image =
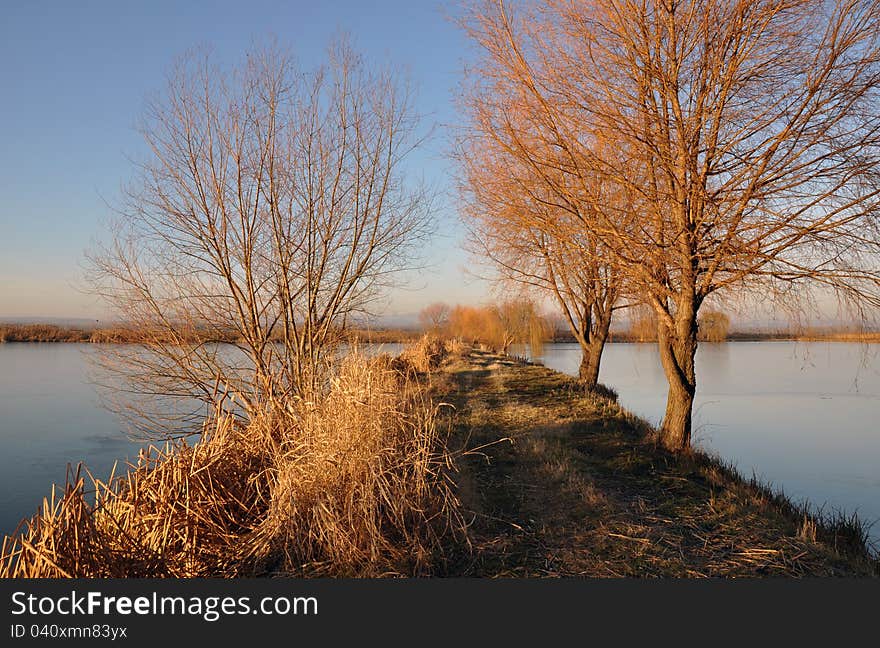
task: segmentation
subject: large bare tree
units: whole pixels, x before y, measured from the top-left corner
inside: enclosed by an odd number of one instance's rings
[[[661,442],[673,451],[689,447],[696,378],[697,316],[706,298],[720,291],[739,293],[759,287],[764,295],[795,299],[818,286],[864,313],[880,302],[878,216],[880,144],[880,55],[878,2],[851,0],[550,0],[511,7],[500,1],[476,3],[467,23],[484,54],[475,69],[486,74],[516,117],[491,133],[498,142],[556,188],[557,202],[636,288],[657,314],[660,357],[670,386],[661,430]],[[583,205],[598,177],[637,198],[626,207],[639,215],[635,222],[610,204]]]
[[[251,52],[243,64],[230,70],[219,67],[206,55],[187,56],[174,70],[164,93],[151,103],[142,130],[149,151],[119,213],[112,240],[91,255],[91,277],[96,288],[114,307],[116,317],[140,328],[144,344],[130,348],[115,348],[106,365],[123,376],[132,393],[202,402],[224,401],[241,414],[303,396],[318,385],[340,330],[350,316],[362,312],[408,263],[429,227],[430,202],[424,191],[408,182],[404,161],[417,142],[410,92],[390,69],[371,69],[344,41],[330,48],[327,63],[315,70],[299,71],[289,56],[275,47]]]

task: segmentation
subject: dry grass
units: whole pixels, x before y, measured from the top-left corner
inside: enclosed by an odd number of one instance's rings
[[[68,327],[51,324],[0,324],[0,343],[7,342],[70,343],[107,343],[130,344],[142,343],[146,340],[170,342],[174,341],[166,332],[128,326],[102,327]],[[236,340],[236,335],[204,331],[189,331],[181,336],[189,341],[213,342],[231,342]]]
[[[460,345],[444,339],[437,335],[429,333],[423,336],[403,349],[399,357],[400,361],[408,364],[419,373],[428,373],[438,368],[450,353],[451,350],[459,349]]]
[[[865,343],[880,342],[880,332],[874,331],[853,331],[833,332],[834,331],[825,333],[821,332],[800,334],[794,338],[800,341],[827,341],[850,342],[860,342]]]
[[[345,330],[345,337],[351,343],[385,344],[394,343],[410,343],[418,339],[423,335],[419,330],[403,329],[381,329],[349,328]]]
[[[41,510],[3,543],[0,577],[148,577],[241,576],[279,574],[306,576],[355,576],[422,575],[443,571],[445,549],[464,539],[463,523],[448,475],[454,468],[438,423],[437,409],[421,385],[381,360],[354,354],[338,364],[324,394],[265,414],[246,427],[226,417],[211,421],[199,441],[191,445],[181,442],[145,452],[125,476],[102,481],[72,473],[63,492],[46,499]]]

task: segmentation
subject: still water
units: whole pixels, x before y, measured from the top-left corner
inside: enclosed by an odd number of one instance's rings
[[[880,519],[880,346],[840,343],[741,342],[701,346],[697,356],[698,390],[695,418],[695,442],[735,464],[745,476],[754,473],[796,499],[807,499],[816,507],[858,513],[868,521]],[[67,464],[84,460],[96,476],[107,477],[114,463],[136,455],[141,444],[128,438],[119,421],[100,405],[97,390],[89,381],[89,344],[0,344],[0,534],[11,532],[22,517],[33,513],[53,482],[63,483]],[[662,416],[665,402],[665,382],[654,344],[609,344],[606,350],[599,380],[619,391],[622,405],[656,424]],[[542,361],[556,369],[575,374],[580,357],[576,344],[555,344],[546,346]],[[873,528],[873,538],[880,541],[880,523]],[[400,349],[395,344],[382,347],[391,353]]]
[[[22,517],[33,514],[44,497],[49,494],[52,483],[64,484],[67,464],[85,461],[96,477],[106,478],[117,460],[122,464],[127,457],[136,457],[140,445],[127,437],[115,416],[101,407],[95,386],[89,381],[90,365],[86,359],[92,345],[70,344],[0,343],[0,480],[0,534],[11,532]]]

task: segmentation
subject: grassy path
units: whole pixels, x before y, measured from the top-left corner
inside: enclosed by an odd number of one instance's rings
[[[846,521],[824,522],[811,518],[786,500],[744,480],[717,461],[698,453],[680,457],[667,454],[652,443],[650,428],[608,399],[584,394],[570,377],[539,366],[523,364],[482,351],[448,360],[433,379],[436,396],[455,406],[453,444],[468,452],[459,459],[458,492],[471,523],[468,531],[473,550],[458,557],[451,566],[452,574],[478,576],[744,576],[869,575],[878,568],[866,555],[859,527]]]

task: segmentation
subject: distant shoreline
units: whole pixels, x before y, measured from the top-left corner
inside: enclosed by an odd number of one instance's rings
[[[31,343],[66,343],[135,344],[144,340],[144,332],[125,327],[78,327],[49,324],[7,324],[0,322],[0,343],[14,342]],[[726,338],[726,342],[794,341],[799,342],[845,342],[880,343],[880,331],[861,331],[830,329],[808,329],[801,333],[773,331],[732,331]],[[353,328],[344,332],[344,338],[370,343],[408,343],[417,340],[424,332],[416,329],[384,328],[376,329]],[[651,343],[657,340],[623,331],[610,333],[608,341],[612,343]],[[224,343],[234,343],[239,340],[233,335],[219,335],[215,333],[201,333],[197,331],[191,334],[194,341]],[[576,339],[566,332],[557,331],[546,341],[550,343],[577,343]]]
[[[157,341],[168,338],[165,331],[151,332],[123,326],[109,327],[80,327],[49,324],[26,324],[20,323],[8,324],[0,321],[0,343],[67,343],[136,344],[148,339]],[[423,335],[422,331],[401,329],[370,329],[352,328],[341,332],[343,338],[349,341],[356,340],[369,343],[405,343],[415,341]],[[236,343],[241,339],[231,332],[227,334],[210,331],[193,330],[184,337],[188,341],[226,343]]]
[[[855,342],[876,343],[880,342],[880,332],[872,332],[834,331],[797,333],[777,332],[743,332],[735,331],[728,334],[725,340],[720,342],[700,341],[701,343],[712,344],[727,342],[765,342],[769,341],[788,342]],[[656,343],[656,338],[651,339],[634,335],[624,331],[609,334],[608,343]],[[557,334],[547,341],[554,343],[576,343],[577,341],[573,336],[565,334]]]

